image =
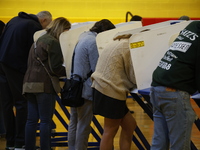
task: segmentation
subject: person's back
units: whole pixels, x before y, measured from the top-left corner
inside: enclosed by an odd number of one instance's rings
[[[5,136],[5,131],[6,133],[5,128],[3,117],[2,102],[1,103],[2,99],[0,97],[0,138],[4,138]],[[4,22],[0,20],[0,38],[1,36],[1,35],[4,29],[5,25],[5,23]]]
[[[42,11],[37,14],[38,15],[28,14],[24,12],[20,12],[17,17],[12,18],[6,25],[3,33],[0,40],[0,90],[3,107],[4,117],[6,132],[6,149],[24,150],[22,149],[25,144],[25,138],[24,140],[25,132],[25,125],[27,117],[27,101],[23,95],[22,97],[22,87],[24,75],[27,67],[27,61],[30,48],[33,42],[33,35],[35,32],[44,28],[50,23],[52,19],[52,15],[47,11]],[[16,114],[13,111],[13,106],[15,106]]]
[[[150,96],[150,100],[153,106],[154,133],[152,143],[151,150],[156,150],[160,149],[165,150],[171,149],[172,150],[186,150],[190,149],[192,127],[195,119],[196,115],[192,107],[190,100],[190,95],[195,92],[200,91],[200,52],[200,21],[193,21],[184,29],[180,32],[178,36],[169,48],[169,49],[159,63],[158,67],[154,70],[153,74],[153,78]]]
[[[111,44],[106,46],[107,49],[102,52],[98,60],[98,61],[95,72],[92,75],[93,82],[92,87],[96,89],[100,92],[110,97],[115,98],[121,100],[123,100],[127,98],[127,94],[131,91],[129,90],[134,87],[136,82],[133,69],[130,52],[128,45],[128,39],[120,39],[120,41],[116,40],[111,43]],[[126,67],[122,68],[123,64]]]
[[[33,42],[33,35],[36,31],[40,30],[44,29],[43,28],[37,16],[36,15],[28,14],[24,12],[19,12],[18,16],[13,18],[8,22],[6,26],[0,42],[0,54],[1,52],[0,58],[0,62],[2,62],[6,64],[11,67],[16,69],[23,73],[25,72],[29,50]]]
[[[5,26],[5,23],[4,22],[0,20],[0,38],[2,34]]]
[[[136,122],[129,110],[126,103],[127,96],[130,91],[136,87],[136,82],[133,69],[129,47],[129,38],[131,37],[131,34],[126,35],[116,37],[113,41],[106,45],[105,49],[102,52],[99,57],[95,71],[91,77],[92,81],[93,93],[93,114],[103,116],[104,118],[104,133],[103,133],[100,145],[100,149],[104,150],[109,148],[109,150],[113,149],[113,144],[114,138],[120,126],[121,128],[120,139],[119,141],[120,149],[130,150],[132,141],[133,132],[136,127]]]
[[[97,22],[96,22],[93,27],[89,31],[85,32],[80,35],[79,40],[75,48],[74,63],[73,69],[74,68],[73,76],[75,80],[76,76],[77,75],[78,75],[83,79],[87,79],[84,83],[83,89],[82,92],[82,97],[84,98],[84,102],[83,106],[75,108],[71,107],[70,112],[70,121],[68,135],[68,140],[69,150],[86,150],[88,145],[88,139],[91,129],[90,124],[93,116],[92,109],[92,102],[93,98],[92,96],[93,90],[92,92],[91,83],[92,85],[90,78],[87,78],[87,74],[91,73],[91,71],[94,72],[98,57],[98,51],[96,43],[96,37],[98,33],[115,28],[115,27],[109,20],[105,19],[102,20]]]
[[[157,68],[154,72],[153,77],[153,81],[152,86],[157,86],[162,85],[173,88],[189,92],[191,94],[192,94],[197,91],[197,86],[199,91],[200,91],[200,80],[195,76],[199,75],[200,77],[200,71],[199,69],[200,65],[200,61],[198,61],[200,57],[200,48],[196,48],[200,46],[200,21],[195,21],[191,23],[190,23],[185,29],[181,31],[179,35],[175,40],[160,62],[158,67]]]

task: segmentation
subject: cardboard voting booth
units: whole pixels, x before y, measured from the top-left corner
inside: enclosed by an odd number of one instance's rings
[[[94,25],[95,22],[93,21],[88,21],[88,22],[74,23],[72,23],[72,26],[70,30],[76,29],[81,27],[89,25]],[[89,27],[90,27],[91,26],[89,26]]]
[[[123,23],[116,25],[116,28],[111,30],[105,31],[101,33],[98,34],[96,38],[97,44],[98,49],[99,53],[100,54],[107,44],[112,41],[114,36],[119,32],[120,32],[136,28],[138,28],[142,27],[142,25],[140,21],[135,21],[137,22],[131,22]]]
[[[116,24],[115,27],[117,28],[122,26],[134,24],[134,27],[137,23],[139,26],[142,26],[142,22],[140,21],[131,21],[129,22],[124,22]],[[129,30],[129,29],[130,28],[126,29]]]
[[[136,28],[132,29],[128,29],[124,31],[119,32],[113,37],[116,37],[120,35],[129,34],[133,34],[131,35],[138,33],[142,31],[155,29],[158,28],[166,26],[175,24],[176,23],[184,21],[182,20],[169,20],[171,21],[167,21],[154,24],[146,26],[145,26],[138,28],[134,29]]]
[[[71,67],[72,57],[74,49],[79,37],[79,35],[85,31],[87,31],[93,26],[95,22],[85,22],[83,23],[79,23],[74,25],[69,31],[63,32],[60,36],[60,42],[63,55],[64,59],[64,62],[66,69],[67,78],[70,78],[71,71]]]
[[[76,23],[72,24],[71,30],[63,32],[60,36],[60,42],[63,55],[64,59],[64,64],[66,68],[67,76],[69,79],[71,70],[71,64],[73,52],[75,46],[78,40],[79,35],[83,32],[86,31],[87,31],[93,26],[95,22],[86,22],[82,23]],[[45,30],[41,30],[36,32],[35,33],[33,37],[35,43],[36,40],[37,41],[38,38],[46,33],[46,31]]]
[[[46,31],[45,30],[42,30],[35,32],[33,37],[34,41],[35,42],[36,42],[38,38],[46,33]]]
[[[159,63],[160,59],[162,58],[169,47],[177,36],[179,32],[187,26],[191,21],[184,21],[182,22],[170,25],[166,25],[162,27],[152,29],[148,31],[134,34],[130,37],[129,41],[129,45],[131,53],[131,56],[133,64],[136,80],[137,86],[139,90],[141,89],[145,89],[150,87],[152,79],[152,74],[153,72],[156,68]]]

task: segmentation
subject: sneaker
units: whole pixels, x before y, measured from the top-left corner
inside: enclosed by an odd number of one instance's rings
[[[13,150],[25,150],[25,148],[16,148]]]
[[[5,150],[14,150],[14,147],[6,147]]]
[[[15,147],[15,149],[13,150],[25,150],[25,146],[21,146],[23,147]]]

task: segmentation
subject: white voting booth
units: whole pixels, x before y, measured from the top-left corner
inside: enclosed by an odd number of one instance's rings
[[[66,68],[68,79],[70,76],[72,55],[79,36],[82,32],[87,31],[94,25],[94,22],[89,22],[87,23],[82,23],[84,24],[79,23],[73,24],[71,29],[69,31],[63,32],[60,36],[60,42]],[[89,148],[87,149],[95,149],[93,150],[99,149],[100,142],[101,138],[100,138],[103,133],[103,129],[96,118],[97,117],[93,117],[92,121],[95,126],[93,127],[97,128],[94,130],[92,126],[91,130],[92,129],[91,133],[94,137],[96,140],[96,142],[89,142],[88,144]],[[132,29],[134,28],[141,27],[141,23],[122,23],[124,24],[120,24],[115,30],[114,28],[112,32],[108,32],[103,36],[99,39],[103,38],[104,39],[100,41],[106,43],[113,39],[113,37],[117,32],[124,31],[128,29]],[[139,149],[144,149],[145,146],[148,150],[150,146],[148,142],[138,127],[137,127],[135,131],[137,136],[136,137],[134,133],[132,140],[136,145]],[[57,146],[68,146],[67,139],[68,141],[66,131],[62,132],[56,132],[55,135],[60,137],[53,137],[52,140],[51,145],[56,147]],[[63,118],[60,113],[56,110],[55,109],[55,114],[67,131],[68,129],[68,125]],[[68,111],[65,106],[61,104],[60,99],[61,98],[57,97],[57,101],[62,110],[69,120],[70,115]],[[45,29],[40,31],[36,32],[34,36],[34,41],[35,41],[41,36],[46,33]],[[97,135],[96,130],[98,130],[98,134]]]
[[[129,22],[117,24],[115,29],[110,30],[106,31],[103,32],[98,34],[96,38],[97,44],[98,49],[99,53],[100,54],[106,45],[113,40],[113,38],[116,34],[116,33],[128,30],[142,27],[142,23],[139,21],[135,21],[137,22]]]
[[[35,32],[33,37],[34,41],[35,42],[36,42],[38,38],[46,33],[46,31],[45,30],[42,30]]]
[[[82,32],[87,31],[93,26],[95,22],[86,22],[82,23],[76,23],[72,24],[72,26],[70,30],[62,33],[59,38],[63,55],[64,59],[64,63],[66,68],[67,76],[69,79],[71,70],[71,64],[73,52],[75,46],[77,42],[79,36]],[[33,37],[34,38],[34,42],[37,41],[38,38],[46,33],[46,31],[45,30],[41,30],[36,32],[35,33]]]
[[[179,32],[187,26],[191,21],[182,21],[182,22],[170,25],[166,25],[162,27],[155,28],[148,31],[134,34],[130,37],[129,41],[129,45],[131,53],[131,56],[133,64],[135,74],[138,90],[149,88],[151,84],[152,78],[152,74],[155,69],[157,66],[160,60],[164,55],[167,50],[177,36]]]
[[[81,27],[86,26],[86,29],[90,30],[87,28],[88,24],[90,28],[91,27],[93,26],[95,22],[94,21],[90,21],[88,22],[74,23],[73,22],[72,26],[70,30],[76,29]]]
[[[134,29],[127,29],[127,30],[122,32],[118,32],[114,37],[116,37],[120,35],[128,34],[132,34],[132,35],[140,32],[146,30],[150,30],[158,28],[165,26],[172,25],[179,22],[181,22],[184,20],[170,20],[168,21],[162,22],[150,25],[144,26],[140,28]]]
[[[178,35],[180,31],[186,27],[191,21],[183,21],[178,23],[169,25],[159,26],[155,24],[157,27],[149,30],[149,31],[137,33],[134,31],[131,32],[133,33],[129,40],[129,46],[131,54],[132,61],[136,79],[138,90],[138,91],[133,92],[135,91],[130,92],[130,93],[133,98],[153,121],[153,107],[150,101],[149,90],[152,80],[152,74],[158,65],[160,60]],[[196,127],[200,130],[200,119],[197,117],[194,123],[195,123]],[[197,150],[197,149],[195,145],[191,140],[191,150]],[[196,102],[199,107],[200,105],[197,101],[199,101],[198,96],[195,102]],[[130,31],[129,31],[124,34],[130,34]]]
[[[73,27],[68,31],[64,32],[60,35],[60,42],[63,55],[64,59],[64,61],[66,69],[67,78],[70,78],[71,68],[72,55],[73,55],[74,48],[78,40],[80,34],[84,32],[84,31],[88,31],[94,24],[96,22],[85,22],[83,23],[79,23],[71,26]]]
[[[126,25],[128,25],[135,24],[133,25],[137,24],[141,27],[142,26],[142,22],[140,21],[131,21],[129,22],[125,22],[119,23],[115,25],[116,28]],[[129,28],[128,27],[128,29],[129,29]]]

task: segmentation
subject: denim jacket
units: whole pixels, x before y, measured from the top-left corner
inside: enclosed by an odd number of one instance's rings
[[[78,42],[75,48],[74,65],[74,69],[73,74],[76,75],[76,74],[80,76],[83,80],[86,79],[88,80],[85,81],[83,87],[82,97],[88,100],[93,100],[92,95],[92,90],[91,86],[92,82],[90,78],[87,78],[87,74],[91,71],[94,73],[97,62],[99,56],[97,47],[96,42],[96,37],[97,33],[89,31],[82,33],[79,38]]]

